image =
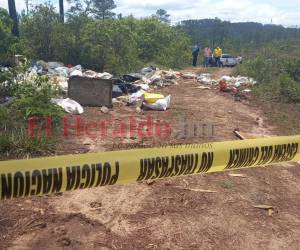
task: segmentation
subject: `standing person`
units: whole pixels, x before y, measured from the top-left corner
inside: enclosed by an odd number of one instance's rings
[[[204,50],[204,67],[209,67],[212,54],[212,50],[208,47],[207,46]]]
[[[216,47],[218,48],[215,48],[214,52],[214,56],[217,67],[221,67],[222,66],[221,62],[220,58],[221,60],[222,53],[222,49],[220,47]]]
[[[200,50],[199,45],[195,45],[192,51],[193,61],[193,66],[196,67],[197,65],[197,61],[199,53]]]

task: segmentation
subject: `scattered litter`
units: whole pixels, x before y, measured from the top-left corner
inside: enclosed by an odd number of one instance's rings
[[[106,72],[102,73],[98,73],[96,77],[97,78],[104,79],[108,80],[114,78],[112,77],[114,76],[109,73]]]
[[[229,174],[229,176],[234,177],[246,178],[248,177],[242,174]]]
[[[80,104],[73,100],[69,98],[63,99],[64,98],[57,99],[53,98],[52,97],[51,102],[61,107],[65,110],[65,112],[77,115],[78,114],[82,114],[84,111],[83,107]]]
[[[140,87],[142,90],[147,91],[150,89],[149,85],[147,84],[135,84],[135,86]]]
[[[200,74],[197,78],[197,81],[202,84],[207,85],[216,85],[217,81],[213,79],[212,78],[211,74],[206,73],[202,73],[204,74]]]
[[[141,112],[142,114],[142,109],[139,107],[136,108],[136,113],[140,114]]]
[[[129,103],[131,104],[135,104],[140,101],[143,101],[144,99],[144,93],[146,93],[142,90],[139,91],[130,95],[129,98]]]
[[[66,67],[58,67],[56,68],[49,68],[48,71],[48,75],[59,76],[68,77],[68,70],[70,70]]]
[[[242,140],[246,140],[247,138],[242,135],[239,131],[240,130],[235,130],[233,131],[236,136],[240,139]]]
[[[235,77],[228,76],[224,76],[220,78],[219,81],[225,81],[229,86],[233,86],[238,88],[241,87],[251,87],[258,83],[252,78],[239,76]]]
[[[153,185],[155,182],[155,180],[147,180],[146,183],[148,185]]]
[[[58,85],[61,90],[66,93],[68,90],[68,78],[63,76],[55,76],[49,79],[54,83],[52,84],[54,84]]]
[[[268,215],[271,216],[274,214],[275,210],[273,206],[265,205],[255,205],[252,207],[264,210],[267,210],[268,211]]]
[[[188,190],[196,192],[209,193],[217,193],[217,191],[211,190],[196,189],[186,189]]]
[[[240,132],[237,128],[235,131],[234,129],[234,134],[240,139],[242,140],[251,139],[265,138],[269,137],[269,136],[261,134],[257,134],[249,133]]]
[[[193,73],[185,73],[181,75],[183,76],[182,77],[185,79],[197,79],[197,75]]]
[[[69,75],[70,77],[73,76],[83,76],[83,75],[82,71],[76,69],[74,70],[72,72],[71,71]]]
[[[48,69],[53,69],[61,67],[64,67],[64,64],[60,62],[49,62],[47,63],[43,61],[39,61],[40,65]]]
[[[198,189],[184,188],[183,188],[179,186],[176,186],[174,187],[179,188],[184,190],[196,192],[207,193],[217,193],[217,191],[211,190]]]
[[[259,118],[256,118],[256,122],[259,127],[263,127],[263,123],[264,123],[262,118],[261,117],[257,117]]]
[[[241,92],[246,93],[251,93],[253,91],[250,89],[245,89]]]
[[[102,106],[100,110],[101,110],[101,112],[105,114],[109,113],[109,109],[107,108],[108,107]]]
[[[83,72],[83,76],[85,77],[96,78],[98,73],[94,71],[90,70],[86,70],[88,71]]]
[[[211,90],[211,87],[205,86],[199,86],[197,87],[196,88],[196,89],[207,90]]]

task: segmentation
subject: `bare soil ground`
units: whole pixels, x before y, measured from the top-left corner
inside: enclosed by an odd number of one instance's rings
[[[300,174],[298,164],[289,164],[268,168],[261,168],[242,170],[234,173],[243,174],[246,178],[229,176],[229,172],[162,180],[151,184],[141,183],[77,191],[56,195],[0,202],[0,249],[23,249],[300,249],[300,213],[299,186]],[[264,115],[264,111],[249,105],[248,101],[238,102],[228,93],[221,93],[217,90],[208,90],[198,89],[199,85],[192,80],[180,80],[178,86],[170,86],[156,92],[172,95],[172,108],[165,112],[146,111],[135,115],[137,120],[142,121],[150,114],[157,120],[170,122],[174,132],[182,130],[183,115],[194,122],[216,124],[215,138],[196,138],[176,139],[172,137],[164,141],[164,143],[187,143],[232,140],[238,139],[231,132],[236,128],[248,133],[263,135],[281,135],[282,128],[271,123]],[[161,138],[140,139],[136,137],[117,139],[111,137],[101,138],[73,137],[63,141],[57,148],[57,154],[92,152],[127,148],[131,145],[151,146],[161,144]],[[81,118],[85,121],[113,120],[118,121],[128,119],[131,114],[135,112],[135,108],[121,105],[104,115],[99,108],[88,108]],[[274,209],[274,213],[269,214],[268,210],[256,209],[253,205],[271,205]],[[223,69],[213,72],[216,77],[231,73],[231,69]],[[216,191],[212,193],[199,192],[200,189]],[[203,68],[185,70],[203,72]],[[255,121],[258,116],[264,121],[259,124]]]

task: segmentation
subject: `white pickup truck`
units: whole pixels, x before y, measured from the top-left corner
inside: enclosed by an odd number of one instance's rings
[[[236,66],[241,63],[242,63],[242,58],[240,57],[235,57],[229,54],[222,54],[222,56],[220,60],[221,60],[222,66],[227,66],[232,67]]]

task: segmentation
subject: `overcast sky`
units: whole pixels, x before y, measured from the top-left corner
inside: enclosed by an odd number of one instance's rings
[[[281,24],[287,26],[296,25],[300,26],[300,5],[296,3],[300,0],[114,0],[118,7],[115,12],[125,15],[133,14],[134,16],[139,17],[148,16],[156,12],[156,10],[161,8],[167,10],[171,17],[173,23],[187,19],[197,19],[218,17],[224,20],[228,20],[233,22],[246,21],[252,21],[264,23],[264,24],[273,22],[273,24]],[[19,11],[25,8],[25,0],[15,0],[16,2],[17,10]],[[6,8],[7,8],[7,0],[0,0],[0,6]],[[45,0],[31,0],[31,3],[36,4]],[[54,1],[50,1],[56,6],[58,6],[58,0]]]

